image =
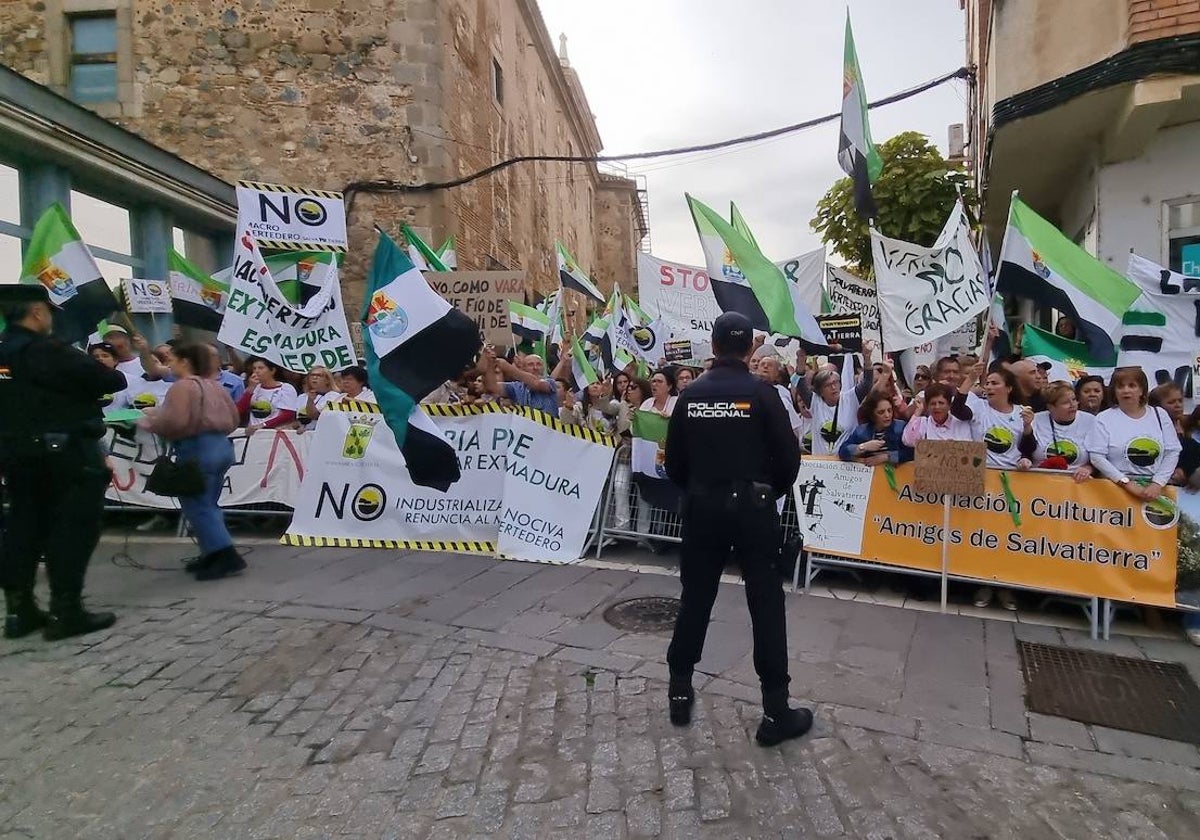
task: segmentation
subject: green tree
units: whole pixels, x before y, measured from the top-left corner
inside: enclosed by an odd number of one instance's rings
[[[930,247],[939,233],[961,189],[968,208],[973,208],[975,197],[967,173],[961,166],[949,163],[926,137],[916,132],[904,132],[877,146],[883,162],[883,172],[873,186],[873,193],[879,212],[875,225],[883,235]],[[873,271],[868,223],[854,209],[853,185],[849,176],[838,180],[818,203],[816,213],[810,224],[832,250],[846,260],[850,270],[862,276],[873,276]]]

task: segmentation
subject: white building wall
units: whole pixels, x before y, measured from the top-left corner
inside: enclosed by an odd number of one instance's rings
[[[1200,200],[1200,121],[1161,130],[1141,156],[1135,160],[1104,166],[1099,170],[1097,197],[1097,254],[1115,269],[1124,273],[1131,248],[1141,255],[1165,265],[1168,260],[1164,203],[1182,199]]]

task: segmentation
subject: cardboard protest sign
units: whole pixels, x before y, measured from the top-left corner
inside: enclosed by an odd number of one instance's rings
[[[486,342],[501,347],[510,343],[511,335],[508,300],[522,300],[524,292],[525,272],[493,271],[455,271],[451,272],[427,272],[424,276],[434,290],[452,305],[475,320]]]
[[[971,497],[979,496],[984,493],[986,470],[986,444],[980,441],[932,440],[919,440],[915,452],[915,487],[919,492],[929,494],[948,494]]]

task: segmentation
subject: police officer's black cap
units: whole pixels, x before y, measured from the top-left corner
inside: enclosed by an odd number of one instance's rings
[[[718,353],[729,353],[734,354],[747,352],[751,347],[753,340],[753,326],[747,317],[737,312],[725,312],[715,320],[712,333],[712,343],[715,351],[719,347]]]
[[[50,298],[47,288],[41,284],[10,284],[0,283],[0,308],[17,304],[23,304],[40,302],[50,304]]]

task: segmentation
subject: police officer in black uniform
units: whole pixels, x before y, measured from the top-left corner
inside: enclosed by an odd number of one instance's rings
[[[783,584],[775,566],[780,544],[780,527],[775,501],[787,492],[797,477],[800,458],[799,445],[775,388],[748,372],[746,359],[752,348],[752,324],[742,314],[727,312],[716,318],[711,341],[715,357],[711,370],[693,382],[679,398],[669,421],[665,459],[668,478],[685,490],[681,562],[682,604],[668,652],[670,682],[668,695],[671,721],[678,726],[689,722],[694,701],[692,674],[701,654],[722,570],[731,558],[741,567],[753,631],[753,661],[762,686],[764,718],[756,733],[757,742],[767,747],[804,734],[813,725],[811,710],[789,708],[787,644]]]
[[[4,479],[9,507],[0,548],[0,580],[6,600],[5,637],[18,638],[41,629],[46,639],[54,640],[105,629],[117,620],[112,613],[91,613],[83,608],[81,596],[87,563],[98,542],[105,489],[111,478],[98,442],[104,431],[99,399],[127,387],[122,373],[109,369],[82,352],[50,336],[54,317],[46,290],[40,285],[0,286],[0,304],[8,327],[0,339],[0,474]],[[40,610],[33,594],[38,560],[46,562],[51,594],[48,614]]]

